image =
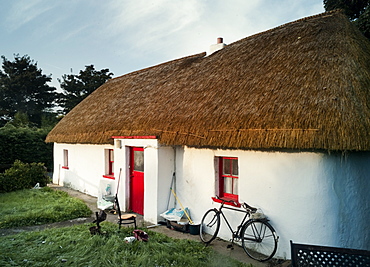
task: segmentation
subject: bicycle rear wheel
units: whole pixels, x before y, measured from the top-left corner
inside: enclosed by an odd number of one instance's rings
[[[215,239],[218,233],[220,226],[220,214],[217,210],[213,209],[211,209],[206,212],[201,221],[200,228],[200,238],[203,242],[208,244],[213,240]]]
[[[276,252],[277,246],[277,236],[273,228],[267,221],[255,220],[248,220],[244,225],[241,232],[242,246],[245,252],[252,258],[259,261],[266,261],[272,258]]]

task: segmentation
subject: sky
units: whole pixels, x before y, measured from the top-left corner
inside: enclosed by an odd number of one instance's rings
[[[257,33],[265,31],[295,20],[324,12],[323,0],[103,0],[0,0],[0,54],[13,62],[15,53],[21,56],[28,55],[46,75],[51,75],[52,81],[49,85],[60,88],[58,80],[65,74],[77,74],[88,65],[94,65],[96,70],[108,69],[117,77],[141,69],[186,56],[208,51],[211,44],[215,44],[218,37],[223,37],[224,43],[229,44]]]

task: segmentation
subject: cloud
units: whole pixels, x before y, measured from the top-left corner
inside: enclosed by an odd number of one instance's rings
[[[111,5],[107,13],[115,13],[110,22],[109,28],[111,33],[116,36],[124,34],[124,40],[139,47],[144,47],[156,40],[162,40],[168,36],[180,31],[187,27],[199,19],[202,8],[202,4],[195,0],[180,1],[166,0],[146,1],[148,0],[135,0],[137,1],[116,2]]]
[[[68,71],[72,66],[75,70],[91,62],[97,66],[108,67],[117,75],[208,50],[209,46],[216,42],[216,37],[223,37],[226,45],[251,35],[303,17],[323,12],[322,0],[227,0],[151,0],[117,1],[66,0],[60,1],[38,0],[7,1],[0,10],[1,34],[7,44],[2,53],[25,52],[50,65],[58,66]],[[53,68],[46,72],[52,72],[54,77],[61,77],[59,69]]]
[[[319,13],[323,11],[322,6],[318,8],[316,1],[290,0],[281,1],[271,0],[235,0],[231,1],[217,0],[205,0],[201,1],[193,0],[182,1],[178,0],[138,0],[134,1],[109,2],[105,12],[110,15],[107,21],[109,32],[106,36],[118,47],[122,54],[136,51],[138,57],[157,56],[167,60],[205,51],[211,44],[216,42],[216,37],[224,37],[225,43],[230,43],[251,35],[302,17]]]
[[[59,43],[60,42],[64,42],[69,40],[75,37],[76,37],[82,33],[90,27],[89,25],[76,25],[75,27],[67,31],[66,31],[61,35],[59,36],[61,37],[57,39]]]
[[[27,0],[21,0],[19,1],[11,1],[12,5],[10,9],[9,13],[6,18],[6,25],[7,29],[11,32],[16,30],[29,22],[33,20],[42,14],[53,8],[52,4],[48,0],[46,5],[46,2],[42,0],[35,0],[31,1]]]

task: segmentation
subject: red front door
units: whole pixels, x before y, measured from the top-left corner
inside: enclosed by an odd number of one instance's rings
[[[144,207],[144,149],[137,147],[131,147],[130,150],[130,209],[134,212],[143,215]]]

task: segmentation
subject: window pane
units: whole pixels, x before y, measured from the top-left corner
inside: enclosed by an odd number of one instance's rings
[[[233,159],[232,161],[232,165],[233,173],[231,173],[235,176],[238,176],[238,161],[237,159]]]
[[[111,149],[109,150],[110,156],[110,161],[114,161],[114,153],[113,149]]]
[[[239,179],[235,178],[231,180],[233,180],[233,194],[237,195],[238,193],[238,180]]]
[[[228,193],[230,194],[234,193],[232,191],[233,186],[232,185],[232,180],[234,179],[226,177],[224,179],[224,193]]]
[[[109,174],[112,175],[114,174],[114,162],[111,162],[110,165],[110,169],[109,167],[110,171],[109,169]]]
[[[223,174],[226,175],[231,175],[231,160],[229,159],[223,159]]]
[[[63,151],[64,155],[64,166],[68,166],[68,150],[64,149]]]
[[[144,151],[134,151],[134,171],[137,171],[144,172]]]

